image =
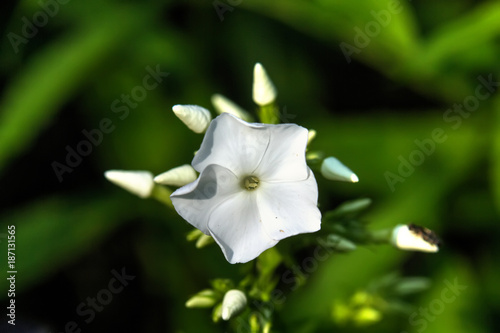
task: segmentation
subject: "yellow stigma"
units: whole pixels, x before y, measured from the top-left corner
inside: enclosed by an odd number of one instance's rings
[[[259,179],[255,176],[247,176],[244,180],[243,184],[245,188],[246,189],[250,191],[255,190],[259,185]]]

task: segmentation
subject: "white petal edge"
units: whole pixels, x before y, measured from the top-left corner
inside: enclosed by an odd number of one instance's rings
[[[186,164],[169,170],[156,176],[154,179],[155,182],[159,184],[175,186],[183,186],[189,184],[197,179],[197,175],[195,169],[190,165]]]
[[[258,167],[253,173],[264,181],[292,181],[303,180],[308,177],[308,168],[306,163],[305,154],[308,136],[308,129],[294,124],[280,124],[270,127],[270,138],[268,147]]]
[[[254,259],[264,251],[276,245],[278,241],[270,238],[266,233],[259,212],[256,202],[254,192],[246,191],[242,191],[232,196],[212,211],[208,223],[209,231],[221,248],[227,261],[232,264],[239,263],[244,263]]]
[[[266,233],[271,238],[277,241],[291,236],[303,233],[309,233],[317,231],[321,228],[321,213],[317,207],[318,193],[317,184],[313,172],[309,169],[309,175],[306,180],[294,182],[262,183],[259,188],[255,191],[257,195],[257,202]]]
[[[359,179],[356,174],[355,174],[347,167],[335,157],[328,157],[323,160],[321,167],[321,172],[323,176],[327,179],[331,180],[351,182],[355,183],[359,181]]]
[[[270,132],[269,125],[258,124],[254,123],[248,123],[228,113],[223,113],[214,119],[211,123],[206,133],[200,148],[192,161],[192,166],[200,173],[207,165],[216,164],[224,167],[230,170],[239,176],[244,175],[249,175],[259,164],[269,143]]]
[[[256,63],[254,67],[253,93],[253,99],[255,103],[261,106],[267,105],[271,103],[276,99],[277,93],[276,89],[274,85],[263,66],[259,63]]]
[[[175,209],[181,217],[204,233],[209,235],[208,224],[208,220],[211,212],[219,206],[224,201],[237,192],[242,190],[237,177],[229,170],[217,165],[210,165],[202,172],[197,180],[176,190],[170,197]]]
[[[154,187],[153,174],[148,171],[139,171],[117,170],[107,170],[104,174],[107,179],[114,184],[142,198],[146,198],[150,196]]]
[[[211,120],[211,116],[210,111],[200,106],[194,105],[178,105],[173,105],[172,109],[176,116],[190,129],[196,133],[202,133],[206,130],[209,125]]]

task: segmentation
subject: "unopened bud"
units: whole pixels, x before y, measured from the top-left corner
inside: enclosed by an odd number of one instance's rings
[[[221,114],[224,113],[229,113],[243,120],[251,122],[252,118],[249,113],[239,106],[224,96],[220,94],[216,94],[212,96],[211,100],[217,113]]]
[[[154,186],[153,176],[151,172],[147,171],[137,171],[115,170],[107,170],[104,174],[107,179],[111,182],[120,187],[142,198],[147,198],[151,196]]]
[[[242,291],[235,289],[228,291],[224,296],[222,304],[222,319],[226,321],[240,313],[245,307],[247,303],[247,300],[245,295]]]
[[[217,296],[215,292],[210,289],[206,289],[201,291],[187,301],[185,305],[189,308],[206,308],[211,307],[215,305],[217,301]]]
[[[357,175],[353,173],[350,169],[340,162],[337,158],[333,157],[325,158],[321,166],[321,172],[323,176],[327,179],[332,180],[352,182],[355,183],[359,181]]]
[[[165,185],[178,186],[183,186],[189,184],[197,179],[197,175],[195,169],[190,165],[186,164],[181,166],[171,169],[155,177],[154,180],[157,183]]]
[[[399,225],[394,228],[392,232],[391,243],[396,247],[403,250],[409,250],[425,252],[438,252],[439,239],[435,233],[428,229],[412,224],[407,225]]]
[[[260,63],[256,63],[254,67],[253,93],[253,98],[254,102],[260,106],[268,105],[274,102],[276,98],[277,94],[276,88],[270,79],[265,69]]]
[[[209,125],[211,120],[211,116],[210,112],[206,109],[202,107],[195,105],[173,105],[172,109],[176,116],[190,129],[196,133],[201,133],[205,132]]]

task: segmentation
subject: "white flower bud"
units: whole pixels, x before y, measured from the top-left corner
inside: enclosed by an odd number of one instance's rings
[[[425,252],[438,252],[439,239],[435,233],[428,229],[412,224],[407,225],[398,225],[393,229],[390,242],[396,247],[403,250],[409,250]]]
[[[196,180],[197,176],[195,169],[190,165],[186,164],[181,166],[171,169],[155,177],[154,180],[156,183],[164,185],[178,186],[178,187],[186,185]]]
[[[151,196],[154,187],[153,174],[147,171],[135,171],[113,170],[109,170],[105,172],[105,176],[109,181],[122,188],[142,198],[146,198]]]
[[[240,313],[245,307],[247,303],[246,295],[240,290],[233,289],[228,291],[224,296],[222,304],[222,319],[226,321]]]
[[[321,166],[321,172],[323,176],[327,179],[332,180],[352,182],[355,183],[359,181],[357,175],[353,173],[350,169],[340,162],[337,158],[333,157],[325,158]]]
[[[253,93],[253,99],[256,104],[263,106],[270,104],[275,101],[277,94],[276,88],[268,76],[266,71],[260,63],[256,63],[254,67]]]
[[[173,105],[172,109],[176,116],[190,129],[196,133],[201,133],[205,132],[210,123],[211,119],[211,115],[209,111],[202,107],[195,105]]]
[[[239,106],[224,96],[219,94],[214,94],[211,99],[211,101],[217,113],[221,114],[225,112],[233,115],[243,120],[247,121],[251,121],[251,117],[249,113]]]

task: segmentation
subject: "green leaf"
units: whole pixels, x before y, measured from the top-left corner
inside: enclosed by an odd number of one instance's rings
[[[145,17],[135,10],[120,10],[113,15],[101,16],[102,21],[94,22],[90,28],[72,32],[38,52],[30,59],[25,67],[12,81],[8,86],[0,103],[0,172],[6,166],[7,162],[29,146],[40,132],[50,123],[50,119],[58,112],[60,108],[75,92],[82,83],[92,75],[97,67],[107,60],[107,56],[125,43],[133,31],[139,29]]]

